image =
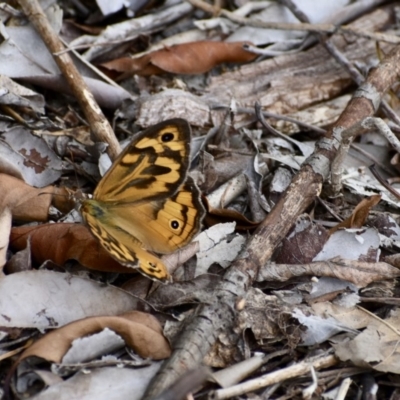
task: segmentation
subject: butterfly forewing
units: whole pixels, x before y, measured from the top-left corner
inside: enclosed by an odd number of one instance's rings
[[[94,193],[94,198],[102,201],[124,203],[158,199],[168,197],[175,193],[184,181],[189,163],[190,141],[190,128],[186,120],[176,119],[154,126],[144,131],[133,140],[116,160],[110,169],[99,183]]]

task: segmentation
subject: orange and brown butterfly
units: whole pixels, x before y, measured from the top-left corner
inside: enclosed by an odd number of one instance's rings
[[[187,121],[180,119],[171,119],[151,127],[137,135],[119,156],[98,184],[93,195],[93,199],[83,201],[80,210],[84,220],[92,233],[112,256],[124,266],[136,268],[147,277],[165,282],[171,279],[166,266],[154,253],[163,254],[170,253],[188,244],[200,228],[202,218],[204,214],[204,208],[201,202],[199,190],[191,178],[187,176],[190,160],[191,129]]]

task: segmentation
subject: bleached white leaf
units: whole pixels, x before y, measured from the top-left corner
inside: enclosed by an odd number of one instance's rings
[[[374,256],[376,262],[378,261],[379,255],[379,250],[380,242],[379,235],[376,229],[372,228],[360,230],[339,230],[332,234],[322,249],[312,261],[323,261],[331,259],[335,257],[339,257],[352,260],[357,260],[368,255],[370,257]]]
[[[117,12],[126,6],[129,5],[129,1],[125,0],[115,0],[111,1],[107,0],[96,0],[96,2],[103,15],[106,16]]]
[[[36,187],[44,187],[56,181],[61,175],[63,168],[63,162],[48,146],[44,140],[33,135],[25,128],[16,126],[2,135],[2,140],[0,140],[0,155],[2,162],[5,161],[19,171],[26,183]]]
[[[238,235],[229,242],[223,240],[212,248],[204,252],[197,253],[197,265],[195,275],[196,277],[203,274],[207,272],[208,268],[214,263],[218,263],[220,265],[224,268],[228,267],[232,261],[236,258],[245,242],[245,237]]]
[[[4,75],[0,75],[0,104],[10,105],[14,105],[22,107],[28,107],[35,111],[35,112],[43,114],[44,112],[44,96],[37,93],[15,82],[11,79]]]
[[[137,37],[148,32],[150,32],[162,27],[189,13],[194,8],[188,3],[184,2],[179,4],[163,9],[158,12],[151,13],[138,18],[134,18],[112,25],[108,25],[106,29],[100,34],[96,36],[92,46],[84,55],[87,60],[91,60],[107,52],[109,48],[113,47],[112,42],[124,40],[128,37],[132,40]],[[78,41],[74,41],[69,44],[74,46],[80,43]],[[103,46],[106,42],[111,42],[110,46]],[[102,45],[96,46],[97,42]]]
[[[302,332],[302,345],[307,346],[311,346],[315,344],[321,343],[325,341],[334,335],[338,333],[343,331],[350,332],[355,334],[359,333],[356,331],[348,328],[344,325],[340,323],[333,317],[323,318],[313,315],[307,316],[299,309],[295,309],[291,316],[297,318],[300,323],[308,329],[304,332]]]
[[[234,232],[236,224],[235,221],[231,223],[222,223],[214,225],[201,233],[196,237],[196,241],[199,242],[200,252],[204,252],[213,247],[230,234]]]
[[[289,186],[291,182],[292,176],[291,172],[288,169],[280,167],[275,171],[275,173],[270,184],[270,191],[273,192],[282,193]]]
[[[7,207],[1,211],[0,216],[0,269],[4,266],[7,261],[7,251],[8,247],[11,228],[12,222],[12,214],[9,208]]]
[[[45,270],[34,270],[11,274],[0,280],[0,325],[7,327],[34,328],[45,329],[59,327],[73,321],[87,317],[105,315],[118,315],[136,308],[137,300],[128,293],[113,286],[107,286],[101,283],[68,274]]]
[[[88,400],[119,400],[124,399],[137,400],[141,399],[150,381],[158,370],[161,363],[154,363],[147,367],[131,369],[127,368],[106,367],[84,372],[79,372],[66,381],[51,386],[41,393],[33,398],[35,400],[69,400],[73,399]]]
[[[231,261],[235,259],[237,255],[240,251],[245,241],[244,237],[239,235],[235,236],[229,243],[225,238],[230,234],[234,232],[235,226],[235,222],[231,223],[223,223],[215,225],[199,234],[195,240],[199,242],[200,250],[197,254],[197,264],[195,276],[198,276],[206,272],[211,264],[216,263],[225,268],[229,265]]]
[[[375,195],[378,191],[382,196],[381,201],[385,202],[390,205],[398,208],[400,207],[400,201],[383,186],[374,178],[354,168],[347,168],[347,174],[343,178],[343,185],[347,188],[353,193],[358,195],[369,196]]]
[[[125,346],[125,341],[116,333],[108,328],[104,328],[101,332],[93,334],[92,335],[78,338],[73,341],[70,348],[63,357],[62,363],[71,364],[81,363],[93,360],[105,354],[109,354],[116,350]]]
[[[6,31],[9,36],[8,40],[2,42],[0,46],[0,57],[2,61],[0,64],[0,74],[13,78],[18,78],[36,75],[55,74],[59,74],[59,70],[52,56],[37,32],[31,25],[25,26],[11,26],[6,28]]]
[[[258,28],[248,26],[244,26],[233,30],[232,34],[227,39],[227,41],[250,41],[255,44],[263,44],[289,41],[297,38],[301,38],[305,36],[305,32],[290,30],[282,30]],[[327,19],[349,2],[349,0],[332,1],[328,0],[320,0],[317,2],[313,0],[298,0],[294,2],[301,11],[306,14],[311,23],[316,23],[321,22]],[[278,3],[271,1],[261,12],[252,14],[250,18],[260,21],[267,22],[295,23],[300,21],[284,6]],[[240,9],[235,12],[240,14]]]
[[[321,277],[317,282],[313,282],[312,287],[310,294],[312,298],[320,297],[328,293],[335,292],[343,290],[350,290],[356,293],[358,292],[357,286],[350,282],[341,280],[336,278],[328,277]]]

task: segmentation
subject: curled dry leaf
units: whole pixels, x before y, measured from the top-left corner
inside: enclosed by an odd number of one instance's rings
[[[250,42],[233,42],[227,43],[223,42],[201,41],[175,45],[144,55],[138,58],[121,58],[102,64],[102,66],[112,71],[116,71],[122,73],[119,79],[125,78],[128,74],[134,74],[146,76],[167,72],[181,74],[201,74],[224,62],[249,62],[255,59],[257,55],[244,49],[244,45]]]
[[[32,270],[32,266],[31,251],[30,243],[29,240],[25,249],[17,252],[9,258],[6,262],[6,273],[11,274],[19,272]],[[8,233],[7,238],[7,248],[10,234]],[[1,225],[1,218],[0,220],[0,227]],[[12,227],[7,231],[10,232],[11,228]],[[0,237],[1,242],[1,236]],[[1,243],[0,241],[0,247]]]
[[[149,314],[137,311],[133,311],[119,316],[104,316],[87,318],[75,321],[48,333],[23,352],[17,363],[29,357],[36,356],[51,362],[61,363],[63,357],[68,350],[75,339],[102,331],[103,329],[108,328],[122,337],[127,345],[143,358],[151,358],[155,360],[159,360],[167,358],[171,352],[170,345],[162,333],[162,329],[156,318]]]
[[[179,399],[183,399],[194,398],[191,394],[198,390],[211,376],[211,371],[208,367],[204,366],[199,366],[199,367],[188,371],[180,377],[161,394],[154,398],[154,400]]]
[[[90,233],[84,225],[64,223],[66,224],[45,224],[38,226],[18,227],[12,228],[10,239],[10,245],[13,250],[21,250],[25,248],[29,239],[31,241],[32,257],[36,263],[41,264],[49,259],[59,265],[64,265],[66,261],[73,259],[78,261],[82,265],[87,268],[97,270],[110,272],[129,273],[135,272],[135,269],[124,267],[114,260],[100,244]]]
[[[328,233],[332,234],[340,228],[360,228],[364,225],[367,218],[372,207],[378,204],[381,199],[382,195],[374,195],[369,197],[362,200],[355,208],[351,216],[346,219],[331,229]]]
[[[239,212],[235,210],[231,209],[217,208],[213,208],[209,203],[207,198],[203,197],[207,209],[207,213],[205,218],[205,222],[207,226],[212,226],[221,223],[227,223],[236,222],[236,230],[248,230],[255,229],[259,224],[259,222],[255,222],[250,220],[245,216]]]
[[[198,253],[199,249],[199,245],[197,241],[194,241],[182,248],[172,253],[168,254],[162,256],[162,260],[168,267],[168,269],[171,274],[175,272],[179,266],[181,266],[192,257]]]
[[[204,274],[193,279],[174,283],[173,285],[161,285],[147,297],[148,301],[159,310],[164,310],[169,308],[187,304],[192,304],[195,302],[205,303],[211,301],[212,297],[212,293],[216,286],[221,280],[220,276],[212,274]]]
[[[50,186],[42,188],[35,188],[27,184],[23,181],[14,177],[4,174],[0,174],[0,192],[2,196],[0,200],[0,212],[6,208],[10,209],[14,220],[25,221],[48,221],[49,208],[52,203],[53,199],[57,201],[57,205],[61,208],[66,208],[65,201],[67,197],[67,191]]]
[[[353,339],[341,342],[333,345],[336,351],[336,355],[343,361],[350,361],[359,366],[364,367],[371,368],[378,371],[389,372],[396,374],[400,374],[400,368],[398,352],[400,317],[398,308],[395,308],[387,319],[383,320],[377,317],[371,318],[370,322],[365,330]]]

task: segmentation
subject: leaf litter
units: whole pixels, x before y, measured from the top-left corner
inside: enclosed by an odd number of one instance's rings
[[[203,229],[189,246],[163,258],[174,277],[174,283],[162,286],[117,263],[73,214],[78,190],[90,194],[105,168],[99,158],[107,147],[88,131],[95,129],[65,81],[51,52],[24,14],[25,0],[2,9],[0,85],[0,261],[3,269],[0,281],[1,371],[4,391],[18,398],[146,399],[155,398],[183,398],[191,392],[198,398],[332,398],[345,385],[349,398],[364,396],[379,399],[397,398],[399,391],[394,383],[399,372],[398,345],[399,341],[398,252],[400,248],[399,199],[390,191],[398,182],[396,135],[399,131],[397,85],[379,70],[397,56],[394,43],[399,43],[392,24],[396,6],[364,1],[316,2],[286,1],[279,3],[238,1],[219,9],[216,2],[166,2],[162,5],[116,2],[113,6],[101,1],[65,7],[53,1],[40,2],[57,36],[61,38],[97,101],[113,124],[116,138],[130,140],[130,134],[169,118],[185,118],[193,129],[192,176],[200,187],[207,212]],[[341,126],[349,128],[375,112],[382,97],[379,115],[394,134],[393,138],[382,130],[355,132],[353,145],[335,159],[328,137],[340,142],[343,129],[334,125],[341,114]],[[361,69],[368,82],[360,92],[354,67]],[[365,91],[374,104],[373,112],[362,98]],[[389,93],[373,92],[378,81]],[[326,159],[330,165],[312,176]],[[375,163],[379,179],[367,167]],[[213,368],[211,372],[201,369],[201,363]],[[354,102],[356,111],[345,114]],[[325,43],[314,40],[323,34]]]

